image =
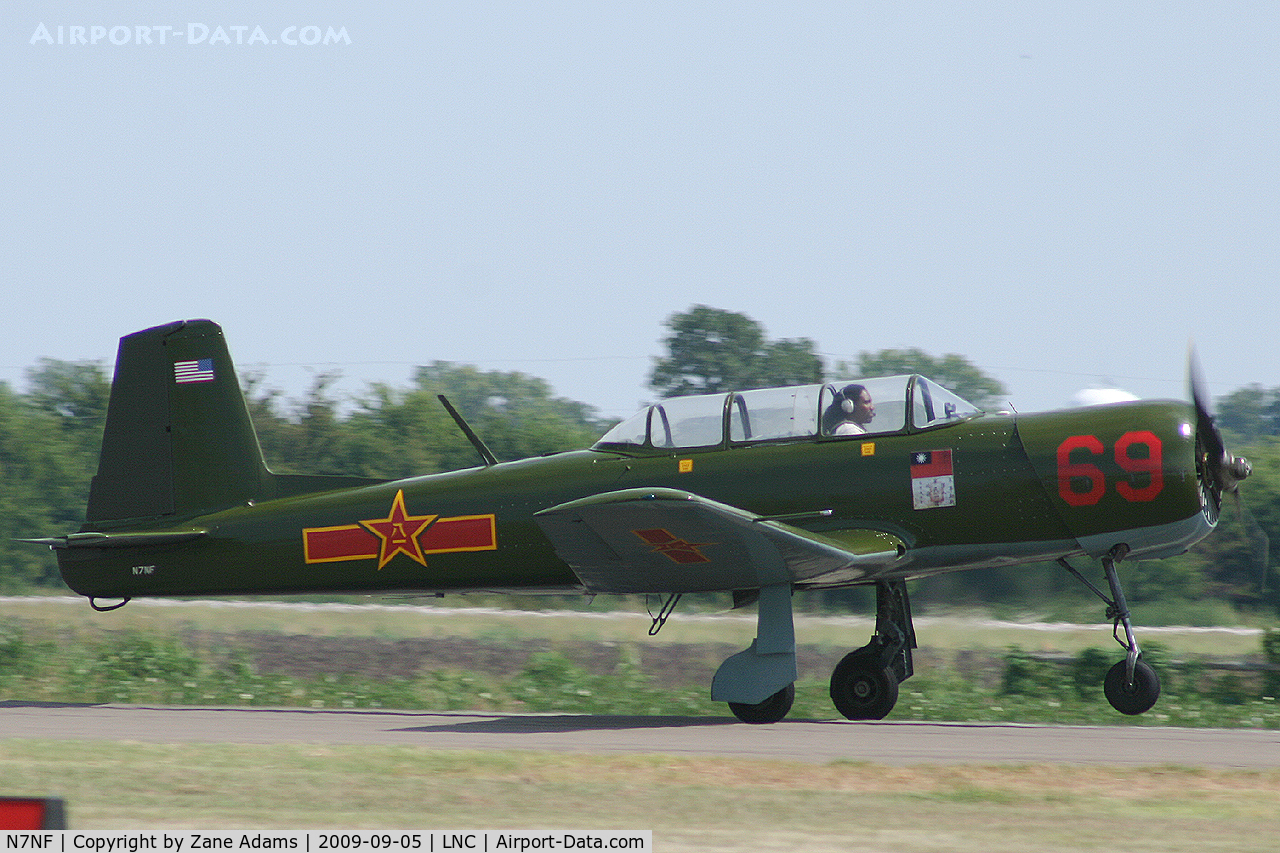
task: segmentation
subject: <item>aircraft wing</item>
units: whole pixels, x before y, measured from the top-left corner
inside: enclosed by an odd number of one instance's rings
[[[567,563],[589,591],[604,593],[667,593],[753,589],[783,583],[835,584],[854,582],[891,566],[905,550],[899,539],[879,531],[842,532],[840,542],[769,517],[758,515],[687,492],[670,489],[630,489],[599,494],[545,509],[534,515],[559,557]]]

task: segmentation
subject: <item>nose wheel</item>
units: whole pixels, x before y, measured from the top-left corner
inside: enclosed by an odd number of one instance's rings
[[[1132,676],[1128,671],[1128,660],[1120,661],[1109,670],[1104,681],[1104,692],[1111,705],[1122,714],[1137,715],[1144,713],[1152,708],[1160,696],[1160,683],[1155,670],[1139,658],[1134,662]]]
[[[1063,559],[1057,562],[1089,588],[1107,604],[1107,616],[1113,620],[1113,637],[1127,650],[1126,658],[1112,667],[1104,679],[1104,694],[1115,710],[1126,715],[1143,714],[1154,706],[1160,694],[1160,681],[1154,670],[1141,659],[1141,653],[1134,634],[1129,612],[1119,580],[1115,564],[1130,552],[1128,546],[1121,544],[1115,546],[1101,561],[1111,592],[1110,598]],[[1119,638],[1121,626],[1124,630],[1124,639]]]

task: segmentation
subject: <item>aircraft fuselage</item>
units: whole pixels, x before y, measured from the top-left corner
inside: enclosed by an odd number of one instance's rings
[[[886,577],[909,578],[953,570],[1102,554],[1123,541],[1135,556],[1162,556],[1183,551],[1211,529],[1217,512],[1200,487],[1191,412],[1185,404],[1168,400],[1019,416],[984,416],[922,430],[843,437],[821,437],[636,453],[586,450],[357,487],[257,500],[186,518],[124,520],[86,525],[82,533],[104,532],[108,538],[57,550],[63,575],[72,590],[93,597],[330,592],[426,592],[487,589],[575,590],[582,586],[536,524],[533,513],[580,498],[628,488],[680,489],[767,517],[786,516],[794,526],[841,543],[845,534],[881,530],[904,545],[903,559],[877,575],[797,582],[799,586],[843,585]],[[112,539],[136,531],[176,534],[174,540],[134,545]]]

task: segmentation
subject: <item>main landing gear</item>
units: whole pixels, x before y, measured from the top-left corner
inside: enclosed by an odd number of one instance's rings
[[[743,722],[760,724],[781,721],[792,708],[797,674],[790,583],[781,583],[760,589],[757,636],[750,648],[726,660],[713,679],[712,699],[727,702],[734,715]],[[849,720],[881,720],[890,713],[897,701],[899,684],[913,674],[912,652],[917,646],[905,581],[877,581],[876,629],[869,643],[845,656],[833,670],[829,693],[837,710]],[[1143,714],[1155,705],[1161,689],[1157,674],[1142,658],[1115,565],[1130,553],[1127,545],[1115,545],[1101,561],[1110,589],[1110,597],[1061,558],[1057,562],[1107,603],[1107,617],[1113,620],[1113,635],[1127,655],[1108,671],[1103,684],[1106,697],[1115,710],[1127,715]]]
[[[889,714],[898,699],[898,685],[913,674],[912,649],[917,647],[905,581],[882,581],[877,583],[877,613],[875,633],[868,644],[846,655],[834,669],[830,683],[830,696],[837,710],[849,720],[880,720]]]
[[[757,636],[750,648],[726,660],[717,671],[712,686],[712,699],[727,702],[734,715],[743,722],[758,724],[778,722],[791,710],[795,694],[796,666],[790,583],[760,589]],[[839,713],[851,720],[875,720],[884,718],[893,708],[898,698],[898,684],[913,674],[911,650],[917,647],[905,581],[878,581],[876,630],[868,644],[850,653],[834,668],[829,693]]]
[[[1111,599],[1061,557],[1057,562],[1089,588],[1107,604],[1106,616],[1113,620],[1113,636],[1127,651],[1126,658],[1113,666],[1104,678],[1104,694],[1115,710],[1126,715],[1139,715],[1153,708],[1160,694],[1160,682],[1154,670],[1143,660],[1132,627],[1130,616],[1116,570],[1116,564],[1130,552],[1128,546],[1120,543],[1101,559],[1111,592]],[[1118,633],[1122,625],[1126,637],[1122,640]]]

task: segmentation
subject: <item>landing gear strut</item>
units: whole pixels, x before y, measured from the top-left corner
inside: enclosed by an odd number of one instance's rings
[[[1129,552],[1128,546],[1121,544],[1115,546],[1101,560],[1110,587],[1111,599],[1065,561],[1063,557],[1057,562],[1089,588],[1107,604],[1106,616],[1113,620],[1113,636],[1127,651],[1126,658],[1111,668],[1104,679],[1104,694],[1114,709],[1126,715],[1136,715],[1144,713],[1154,706],[1160,694],[1160,684],[1156,672],[1143,660],[1133,630],[1128,609],[1118,577],[1115,564],[1123,559]],[[1118,633],[1123,625],[1125,638],[1121,639]]]
[[[830,695],[837,710],[849,720],[877,720],[886,717],[897,701],[899,683],[913,674],[912,649],[917,648],[905,581],[879,581],[877,585],[877,616],[875,633],[867,645],[846,655],[833,671],[830,684]]]
[[[727,702],[732,713],[741,721],[754,724],[766,724],[781,721],[791,709],[795,697],[794,684],[797,677],[795,641],[791,597],[791,584],[786,582],[760,588],[757,621],[757,636],[748,649],[732,656],[722,664],[713,677],[712,700]]]

